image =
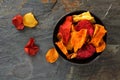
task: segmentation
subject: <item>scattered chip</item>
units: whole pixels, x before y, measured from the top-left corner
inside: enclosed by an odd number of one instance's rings
[[[36,55],[39,50],[39,48],[35,43],[35,42],[34,38],[30,38],[30,39],[27,44],[26,44],[24,49],[26,53],[30,55],[31,56],[32,56]]]
[[[59,57],[59,55],[55,48],[52,48],[48,50],[46,54],[46,58],[47,62],[52,63],[56,62]]]
[[[38,23],[38,22],[35,18],[33,14],[31,12],[26,14],[23,16],[23,24],[27,27],[31,28],[35,27]]]
[[[23,30],[24,28],[23,22],[23,18],[20,14],[15,16],[14,16],[12,20],[12,22],[18,31],[19,30]]]

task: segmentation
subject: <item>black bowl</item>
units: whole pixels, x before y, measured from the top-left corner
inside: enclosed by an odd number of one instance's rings
[[[63,24],[64,20],[65,22],[66,17],[72,15],[76,15],[80,14],[84,12],[87,12],[85,11],[76,11],[69,13],[62,17],[59,21],[55,27],[53,34],[53,42],[56,49],[59,54],[66,60],[73,63],[82,64],[90,62],[93,60],[103,52],[99,53],[94,53],[94,55],[89,58],[85,59],[78,59],[80,60],[76,59],[67,59],[67,58],[63,53],[58,47],[58,46],[54,43],[58,41],[57,36],[58,31],[61,24]],[[104,26],[104,25],[100,19],[92,13],[90,11],[91,14],[94,18],[97,24],[100,24]],[[103,38],[106,43],[106,38],[107,34],[105,34],[105,36]]]

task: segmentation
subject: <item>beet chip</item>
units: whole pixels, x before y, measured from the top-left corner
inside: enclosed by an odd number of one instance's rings
[[[26,53],[30,55],[31,56],[32,56],[36,55],[39,50],[39,48],[35,43],[35,42],[34,38],[30,38],[30,39],[26,45],[24,49]]]
[[[61,25],[60,26],[58,34],[58,37],[62,39],[64,44],[66,45],[67,44],[70,37],[70,31],[72,24],[72,16],[68,16],[68,18],[67,16],[65,22]]]
[[[23,18],[21,15],[15,15],[17,16],[13,17],[12,22],[18,31],[19,30],[23,30],[24,29]]]
[[[80,59],[85,59],[90,57],[94,54],[96,50],[94,46],[91,44],[87,44],[89,45],[85,45],[80,49],[79,49],[77,53],[77,57],[75,58]]]
[[[78,31],[82,29],[87,29],[89,31],[87,32],[91,37],[93,35],[94,31],[94,27],[90,21],[86,20],[82,20],[79,22],[78,23],[75,27],[75,30]]]

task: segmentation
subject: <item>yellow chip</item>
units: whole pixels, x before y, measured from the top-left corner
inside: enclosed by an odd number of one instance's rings
[[[55,48],[51,48],[51,50],[50,48],[46,54],[46,58],[47,62],[52,63],[54,63],[56,60],[57,62],[57,60],[59,57],[59,55]]]
[[[23,16],[23,22],[24,26],[31,28],[35,27],[38,23],[38,22],[35,18],[33,14],[31,12],[26,14]]]
[[[73,21],[75,22],[79,22],[81,20],[88,20],[92,22],[92,23],[96,23],[95,22],[94,16],[93,18],[89,11],[85,12],[82,12],[84,13],[77,15],[73,15]]]

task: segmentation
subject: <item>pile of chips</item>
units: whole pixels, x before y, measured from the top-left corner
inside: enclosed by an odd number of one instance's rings
[[[89,11],[85,12],[84,12],[78,15],[75,15],[67,16],[64,22],[60,25],[57,36],[58,40],[58,41],[55,43],[58,47],[63,53],[67,58],[68,59],[74,59],[72,58],[81,59],[86,59],[91,57],[94,53],[98,53],[98,54],[104,50],[106,46],[106,44],[103,38],[105,35],[107,31],[104,27],[103,25],[99,24],[97,24],[94,18],[90,13]]]
[[[80,59],[85,59],[89,58],[96,53],[98,53],[98,54],[104,50],[106,46],[106,44],[103,38],[107,32],[103,25],[99,24],[97,24],[94,18],[90,13],[89,11],[85,12],[84,12],[78,15],[75,15],[67,16],[65,20],[59,27],[59,29],[57,35],[58,41],[54,43],[58,46],[58,47],[63,53],[66,57],[68,59],[72,59],[74,58],[79,60]],[[20,15],[20,14],[13,17],[12,22],[18,31],[19,30],[23,30],[25,26],[26,27],[32,28],[35,27],[38,23],[38,22],[35,18],[33,14],[30,12],[31,13],[26,13],[24,16]],[[39,50],[39,48],[35,43],[35,42],[34,38],[30,38],[30,39],[27,44],[26,44],[24,48],[25,52],[31,56],[32,56],[36,55]],[[54,63],[59,57],[59,55],[55,48],[52,48],[48,50],[46,54],[46,58],[47,62],[52,63]]]

